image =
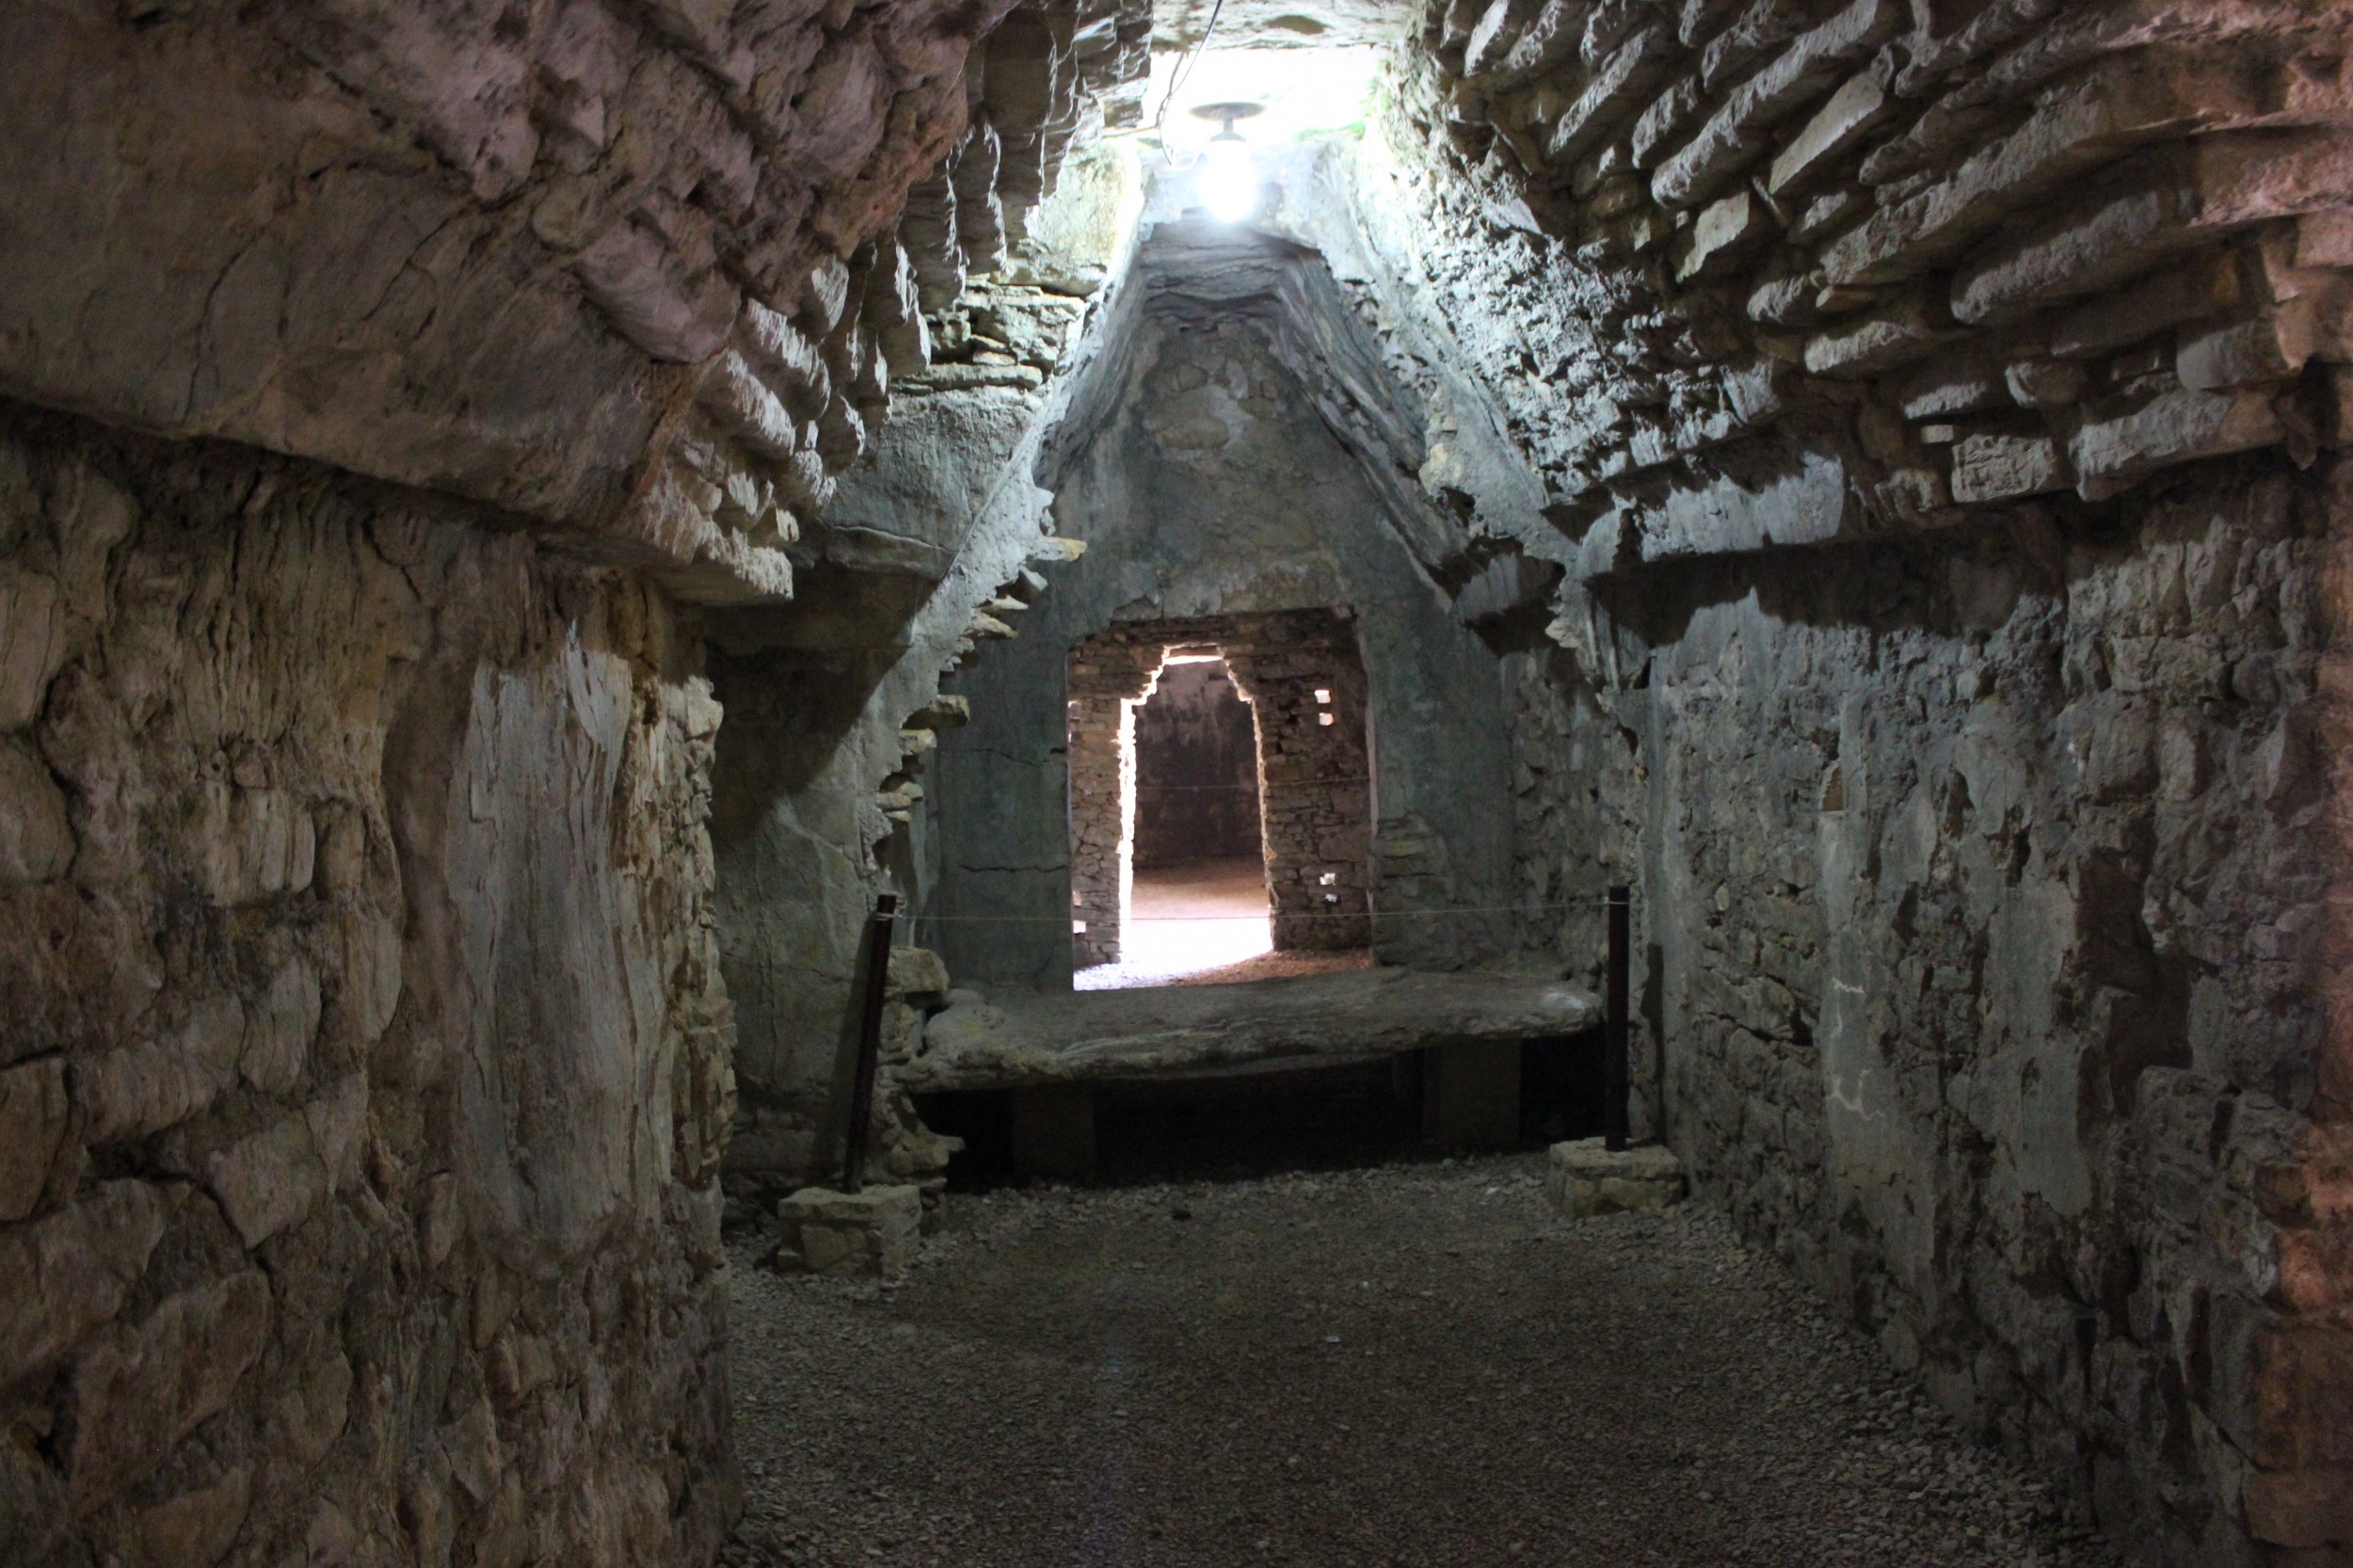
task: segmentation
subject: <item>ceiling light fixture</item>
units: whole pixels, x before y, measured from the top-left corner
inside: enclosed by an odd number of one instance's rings
[[[1195,186],[1203,202],[1216,217],[1230,223],[1245,219],[1256,210],[1259,194],[1259,178],[1248,144],[1234,128],[1234,121],[1261,114],[1263,105],[1246,101],[1199,104],[1191,111],[1198,118],[1220,121],[1223,128],[1209,139],[1198,168]]]

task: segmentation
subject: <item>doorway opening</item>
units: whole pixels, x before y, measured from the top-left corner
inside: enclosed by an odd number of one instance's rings
[[[1371,801],[1362,668],[1346,611],[1295,612],[1123,625],[1088,639],[1071,651],[1068,686],[1072,905],[1075,984],[1080,990],[1266,978],[1369,964]]]
[[[1131,872],[1120,965],[1131,984],[1204,973],[1244,962],[1273,950],[1273,937],[1261,829],[1257,724],[1252,706],[1238,689],[1221,651],[1212,646],[1170,648],[1144,699],[1133,705],[1133,813],[1130,851]]]

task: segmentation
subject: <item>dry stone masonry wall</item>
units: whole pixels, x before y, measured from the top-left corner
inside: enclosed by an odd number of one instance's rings
[[[320,470],[236,449],[168,446],[11,410],[0,423],[0,965],[10,1011],[0,1064],[0,1551],[12,1563],[705,1561],[732,1512],[715,1172],[730,1107],[729,1027],[711,923],[706,776],[719,713],[673,608],[641,582],[552,558],[524,536],[467,526],[425,498],[368,494]]]
[[[1296,612],[1249,619],[1225,648],[1238,685],[1254,706],[1258,723],[1261,820],[1275,950],[1362,950],[1371,942],[1371,782],[1366,739],[1366,681],[1350,618],[1328,612]]]
[[[693,600],[856,628],[898,577],[946,583],[908,675],[886,656],[846,683],[852,719],[880,675],[893,704],[810,819],[855,858],[909,822],[940,666],[996,632],[1041,544],[1024,487],[981,552],[864,527],[837,490],[905,384],[957,433],[1033,420],[1040,353],[1070,333],[1087,234],[1032,218],[1143,62],[1132,8],[1065,3],[376,5],[245,8],[171,1],[8,8],[0,29],[0,391],[98,424],[7,408],[0,423],[0,986],[18,1016],[1,1050],[0,1556],[12,1563],[708,1562],[735,1508],[718,1246],[734,1047],[707,817],[718,719]],[[927,322],[918,275],[968,260],[901,222],[906,193],[957,150],[971,210],[1042,237],[1054,259],[1037,277],[990,279]],[[931,1176],[947,1151],[887,1089],[877,1174]],[[901,976],[889,1026],[900,1056],[936,975]],[[792,725],[844,723],[838,678]],[[771,648],[741,622],[723,647]]]
[[[1046,496],[1028,478],[1090,304],[1088,278],[1118,261],[1121,204],[1132,198],[1133,168],[1115,150],[1095,145],[1071,155],[1032,226],[1020,264],[1049,249],[1062,268],[1051,284],[974,276],[951,307],[926,319],[932,357],[923,372],[895,380],[892,420],[792,552],[801,581],[793,604],[712,612],[713,678],[731,715],[713,786],[721,936],[739,1022],[740,1111],[728,1159],[746,1216],[838,1160],[847,1118],[845,1037],[862,917],[876,893],[894,887],[912,907],[925,886],[931,831],[926,788],[938,738],[968,721],[965,698],[939,695],[941,678],[981,648],[1010,639],[1047,585],[1040,568],[1072,558],[1078,547],[1047,532]]]
[[[2333,664],[2344,656],[2345,215],[2352,193],[2342,8],[2288,4],[1562,4],[1439,9],[1399,68],[1385,138],[1390,167],[1287,176],[1281,222],[1341,238],[1352,300],[1459,456],[1421,475],[1459,485],[1473,553],[1498,551],[1456,602],[1501,648],[1513,738],[1514,869],[1528,952],[1591,975],[1606,882],[1638,888],[1638,1114],[1692,1160],[1702,1182],[1978,1428],[2069,1479],[2116,1539],[2151,1562],[2324,1564],[2353,1549],[2345,1432],[2353,1430],[2353,1318],[2345,1297],[2346,1041],[2334,976],[2343,849]],[[1491,424],[1540,485],[1539,507],[1516,507],[1507,465],[1469,449]]]

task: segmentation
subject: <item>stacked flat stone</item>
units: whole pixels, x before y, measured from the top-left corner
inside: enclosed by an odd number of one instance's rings
[[[1564,516],[1618,515],[1588,539],[1593,567],[1731,544],[1657,493],[1657,483],[1739,466],[1744,453],[1797,443],[1847,457],[1847,492],[1810,497],[1772,543],[1961,520],[1969,510],[2062,490],[2102,499],[2176,463],[2274,445],[2308,462],[2317,443],[2347,435],[2353,251],[2353,80],[2345,73],[2342,8],[2315,0],[2250,7],[2214,0],[1994,0],[1948,27],[1898,0],[1687,0],[1682,5],[1458,0],[1429,14],[1427,64],[1403,88],[1408,124],[1459,159],[1446,200],[1505,248],[1504,264],[1447,279],[1515,329],[1481,354]]]
[[[890,383],[928,362],[918,280],[1000,266],[1068,152],[1103,125],[1136,118],[1150,8],[1133,0],[900,0],[817,7],[580,1],[505,13],[474,7],[370,4],[241,16],[176,10],[135,23],[95,10],[12,14],[0,102],[25,133],[0,149],[0,181],[17,196],[0,263],[26,277],[62,244],[85,250],[87,265],[0,302],[0,369],[18,394],[171,436],[222,436],[488,503],[661,576],[680,596],[712,602],[778,600],[792,593],[791,546],[887,414]],[[968,211],[987,220],[941,232],[906,196],[952,153]],[[100,106],[123,136],[73,140],[75,118]],[[194,225],[184,193],[260,191],[216,203]],[[168,149],[162,160],[125,153],[144,140]]]

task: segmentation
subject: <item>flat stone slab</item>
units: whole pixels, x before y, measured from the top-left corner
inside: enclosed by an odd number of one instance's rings
[[[1652,1144],[1611,1152],[1599,1138],[1560,1143],[1551,1146],[1545,1186],[1550,1201],[1565,1217],[1579,1218],[1622,1211],[1662,1209],[1681,1201],[1688,1188],[1681,1161],[1671,1149]]]
[[[1048,994],[1012,994],[952,1005],[930,1020],[916,1058],[893,1070],[901,1087],[919,1092],[1206,1076],[1270,1064],[1365,1060],[1465,1042],[1518,1040],[1579,1032],[1599,1025],[1602,1008],[1593,997],[1563,982],[1522,976],[1374,968],[1225,984]]]
[[[909,1184],[871,1186],[855,1194],[816,1187],[801,1189],[779,1201],[777,1214],[785,1235],[776,1261],[781,1271],[843,1276],[883,1277],[900,1272],[914,1253],[923,1219],[920,1188]]]

